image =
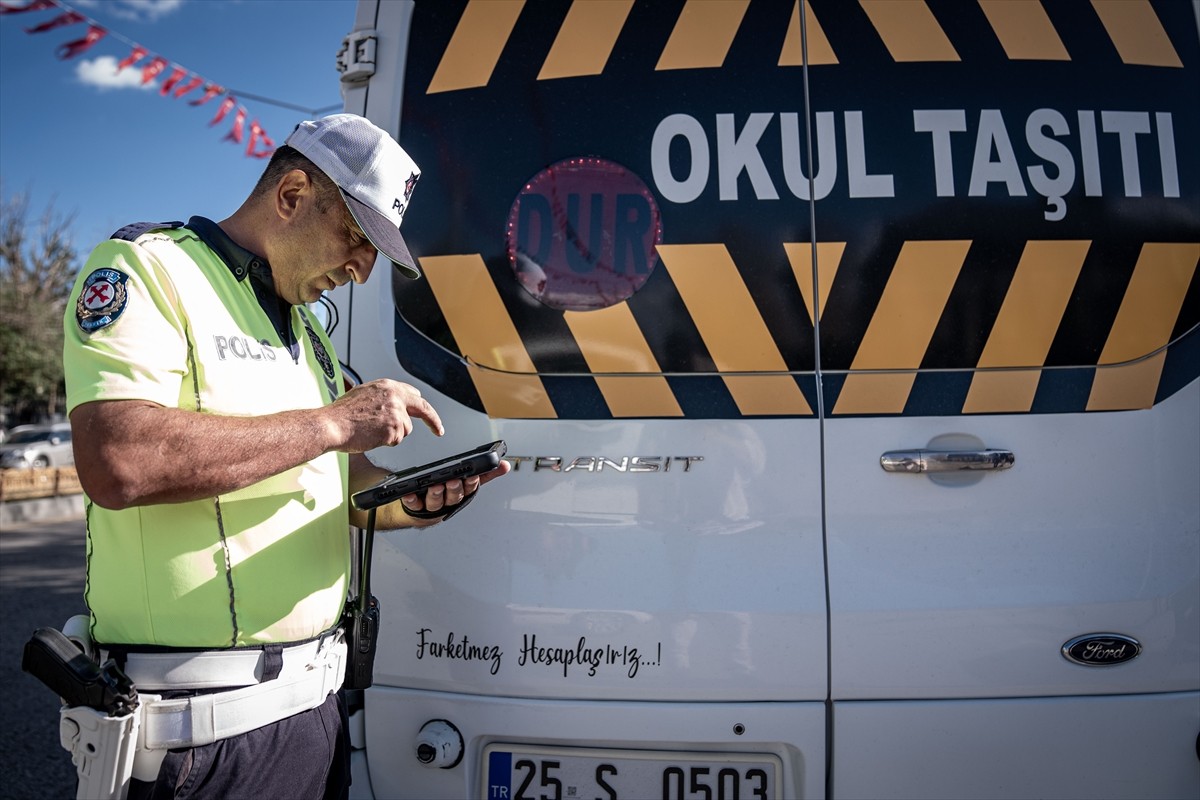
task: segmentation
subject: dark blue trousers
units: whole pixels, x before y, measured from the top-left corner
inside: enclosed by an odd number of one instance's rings
[[[132,780],[128,800],[157,800],[193,798],[251,798],[255,800],[342,800],[347,797],[350,784],[350,749],[347,713],[339,693],[333,693],[322,706],[256,730],[200,747],[168,751],[155,783]]]

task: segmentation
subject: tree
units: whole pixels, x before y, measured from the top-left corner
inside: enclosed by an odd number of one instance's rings
[[[0,301],[0,411],[7,412],[7,424],[41,420],[61,411],[65,404],[62,357],[64,308],[78,270],[77,255],[68,233],[74,214],[64,216],[56,212],[51,202],[36,224],[29,221],[29,196],[21,192],[8,197],[0,185]]]

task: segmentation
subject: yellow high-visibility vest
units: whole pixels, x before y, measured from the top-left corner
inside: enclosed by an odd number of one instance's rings
[[[338,622],[346,594],[349,566],[347,454],[331,452],[271,478],[219,497],[111,511],[87,500],[87,602],[92,614],[92,636],[97,642],[215,648],[301,640],[315,636]],[[95,248],[77,279],[64,319],[67,410],[92,401],[138,399],[201,413],[252,416],[329,404],[339,394],[343,375],[328,338],[303,305],[288,310],[293,343],[284,342],[257,300],[245,263],[228,264],[188,227],[145,231],[133,241],[109,240]]]

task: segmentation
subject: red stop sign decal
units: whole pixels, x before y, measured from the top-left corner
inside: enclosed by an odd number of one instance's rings
[[[507,253],[515,275],[525,290],[541,302],[556,309],[582,311],[607,307],[625,300],[644,285],[657,263],[656,247],[662,240],[661,216],[653,195],[638,176],[615,162],[591,157],[567,159],[549,166],[528,181],[512,205],[507,224]]]

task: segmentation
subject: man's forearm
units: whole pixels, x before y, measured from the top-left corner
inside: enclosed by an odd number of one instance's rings
[[[183,502],[231,492],[290,469],[333,449],[334,437],[322,409],[297,410],[256,417],[221,416],[167,408],[140,400],[94,402],[79,406],[71,414],[77,469],[83,488],[94,502],[109,508],[124,508],[155,503]]]
[[[226,416],[169,408],[144,400],[111,400],[86,403],[72,410],[73,445],[81,484],[92,500],[104,507],[118,509],[149,504],[183,502],[231,492],[283,472],[330,451],[360,454],[375,447],[396,445],[412,432],[414,421],[422,421],[438,437],[445,432],[437,413],[413,386],[381,378],[354,387],[327,406],[250,417]]]

